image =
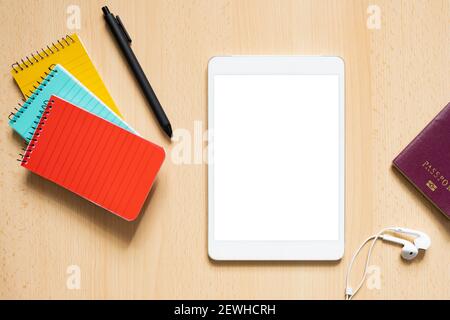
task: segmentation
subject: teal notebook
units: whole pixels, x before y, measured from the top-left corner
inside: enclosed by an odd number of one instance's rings
[[[48,72],[34,92],[15,113],[11,113],[10,118],[9,125],[28,142],[30,141],[36,128],[35,125],[40,120],[41,114],[51,95],[56,95],[81,108],[109,121],[118,126],[133,133],[137,133],[133,129],[120,118],[72,75],[60,65],[57,65]]]

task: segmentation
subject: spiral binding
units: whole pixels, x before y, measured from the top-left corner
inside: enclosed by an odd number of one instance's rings
[[[36,89],[34,92],[30,90],[31,95],[24,94],[28,100],[23,100],[23,104],[18,103],[19,109],[16,107],[14,107],[14,111],[10,112],[8,119],[14,123],[18,120],[23,113],[27,110],[30,105],[36,98],[43,89],[42,89],[41,85],[45,87],[53,79],[55,75],[58,71],[57,69],[52,69],[56,66],[53,64],[49,66],[48,71],[44,71],[45,77],[41,76],[41,81],[37,81],[38,86],[32,86]]]
[[[22,164],[26,164],[36,146],[38,142],[38,139],[48,118],[50,111],[53,107],[54,100],[51,100],[49,103],[47,99],[41,107],[40,106],[39,114],[34,122],[33,130],[36,130],[30,132],[31,136],[28,140],[31,142],[23,148],[24,153],[19,153],[20,159],[16,159]],[[47,103],[48,105],[48,111],[47,108]]]
[[[17,61],[11,65],[11,68],[17,73],[24,70],[38,63],[48,57],[52,54],[54,54],[76,42],[71,36],[67,35],[56,41],[56,43],[52,42],[51,45],[47,45],[46,48],[42,48],[34,53],[32,52],[30,56],[25,56],[25,58],[21,58],[20,61]]]

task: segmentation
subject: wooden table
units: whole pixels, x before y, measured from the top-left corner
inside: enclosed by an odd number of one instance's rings
[[[410,263],[401,260],[399,246],[377,244],[372,261],[376,271],[370,275],[372,286],[378,286],[374,277],[379,270],[380,289],[364,287],[357,298],[391,299],[432,298],[450,298],[450,222],[412,188],[391,166],[391,161],[408,142],[449,102],[450,46],[450,1],[383,1],[348,1],[212,0],[106,1],[113,13],[119,13],[133,39],[133,46],[175,128],[188,130],[192,140],[192,164],[175,164],[172,153],[178,144],[164,138],[104,22],[100,8],[105,1],[78,1],[81,15],[81,28],[77,31],[127,122],[145,137],[165,147],[168,157],[141,218],[132,224],[122,221],[69,192],[26,171],[15,161],[23,143],[8,126],[7,116],[21,96],[9,72],[13,62],[59,37],[72,32],[67,25],[69,1],[24,1],[0,0],[2,15],[0,125],[0,298],[121,298],[266,299],[343,298],[345,272],[352,254],[363,239],[385,226],[398,225],[423,230],[432,237],[432,246],[425,256]],[[194,126],[200,124],[207,129],[207,65],[209,57],[227,54],[304,55],[340,55],[346,62],[346,169],[346,255],[339,263],[298,262],[216,263],[207,258],[207,165],[194,163]],[[71,264],[80,267],[80,290],[67,289]],[[380,10],[381,24],[378,30],[366,21],[374,14],[369,4],[376,4]],[[354,284],[362,270],[360,262],[353,275]],[[195,148],[207,146],[199,140]]]

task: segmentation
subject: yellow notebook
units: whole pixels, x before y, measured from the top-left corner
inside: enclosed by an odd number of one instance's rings
[[[14,78],[25,97],[29,97],[37,88],[48,73],[49,67],[53,65],[60,64],[76,78],[96,96],[118,115],[122,116],[87,53],[80,39],[75,33],[62,38],[31,54],[12,64],[12,68],[11,72]]]

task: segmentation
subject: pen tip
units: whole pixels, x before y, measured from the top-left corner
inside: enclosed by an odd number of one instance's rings
[[[169,138],[172,138],[173,133],[172,128],[170,123],[168,124],[165,126],[164,125],[164,130],[166,134],[167,134]]]

